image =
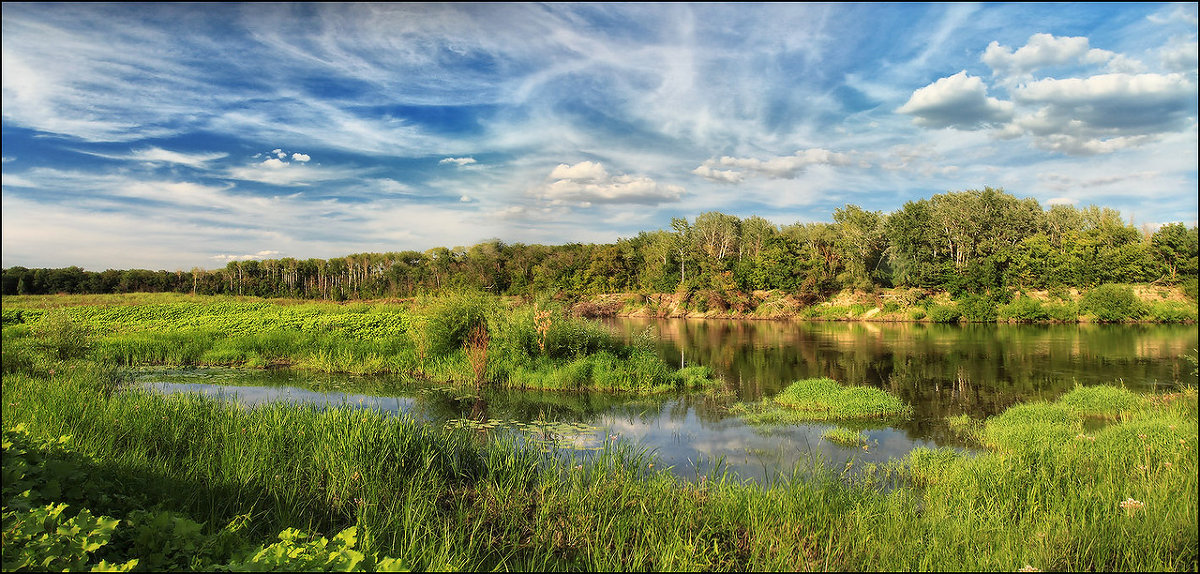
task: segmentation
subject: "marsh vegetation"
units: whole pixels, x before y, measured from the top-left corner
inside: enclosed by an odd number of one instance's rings
[[[399,384],[439,385],[470,396],[481,386],[503,392],[557,393],[565,389],[660,396],[685,392],[725,406],[739,401],[706,366],[667,364],[653,341],[635,344],[601,326],[572,319],[549,305],[509,308],[493,298],[337,306],[222,300],[163,300],[132,305],[4,305],[3,377],[5,569],[120,567],[137,570],[277,569],[767,570],[894,569],[1190,570],[1197,566],[1197,396],[1191,371],[1160,389],[1091,385],[1006,406],[987,418],[964,414],[944,423],[973,448],[919,448],[888,462],[796,465],[771,480],[748,482],[722,468],[685,481],[665,468],[656,453],[628,440],[607,440],[584,452],[523,439],[520,431],[479,433],[513,419],[493,407],[485,418],[460,417],[460,425],[430,424],[407,413],[372,408],[265,403],[248,407],[191,393],[165,394],[130,384],[134,367],[216,365],[256,368],[287,366],[315,373],[391,373]],[[912,400],[853,381],[802,380],[770,400],[770,405],[841,420],[846,435],[868,436],[854,420],[914,416]],[[587,429],[546,424],[541,431],[562,434]],[[487,347],[478,339],[486,323]]]

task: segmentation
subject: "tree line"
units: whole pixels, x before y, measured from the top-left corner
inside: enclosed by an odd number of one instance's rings
[[[1192,296],[1196,293],[1198,229],[1177,222],[1151,233],[1124,222],[1117,209],[1052,205],[1046,210],[1033,198],[1020,199],[999,189],[986,189],[950,192],[906,203],[901,209],[887,214],[850,204],[834,211],[831,222],[778,226],[758,216],[743,218],[714,211],[672,220],[670,229],[646,231],[610,244],[533,245],[492,240],[465,247],[379,253],[361,253],[328,259],[286,258],[229,262],[224,268],[185,271],[113,270],[93,272],[74,267],[57,269],[13,267],[2,270],[3,294],[172,292],[338,300],[389,297],[468,290],[519,296],[551,291],[576,295],[616,292],[659,292],[709,290],[726,294],[778,289],[815,301],[843,289],[872,290],[883,287],[910,287],[978,294],[1023,288],[1090,287],[1108,283],[1183,284]]]

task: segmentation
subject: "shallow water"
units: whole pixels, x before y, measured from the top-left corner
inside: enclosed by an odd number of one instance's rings
[[[228,369],[151,370],[140,372],[139,382],[164,393],[197,392],[248,406],[278,401],[334,406],[353,406],[406,414],[431,424],[473,427],[481,436],[510,431],[543,446],[587,453],[601,448],[605,441],[626,441],[657,454],[657,466],[691,480],[722,465],[744,479],[764,481],[820,460],[834,468],[899,458],[918,446],[963,446],[944,424],[944,416],[966,413],[978,418],[996,414],[1016,402],[1054,398],[1078,385],[1122,383],[1137,391],[1164,390],[1186,381],[1192,367],[1181,356],[1197,346],[1197,329],[1184,326],[944,326],[938,325],[617,319],[606,323],[630,340],[649,329],[657,351],[670,362],[711,366],[737,401],[772,396],[795,379],[826,376],[847,384],[878,386],[897,394],[915,406],[913,419],[890,427],[879,423],[841,424],[867,434],[868,447],[843,447],[820,437],[832,424],[808,424],[765,429],[747,426],[725,411],[729,401],[702,395],[645,398],[609,394],[487,390],[479,396],[460,389],[417,383],[394,377],[367,377],[287,371],[251,371]]]

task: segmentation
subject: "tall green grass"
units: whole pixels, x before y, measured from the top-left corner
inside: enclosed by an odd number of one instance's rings
[[[502,435],[481,443],[474,434],[440,429],[373,411],[272,405],[248,409],[191,396],[163,396],[130,390],[112,391],[122,374],[93,362],[53,362],[54,375],[11,370],[3,376],[3,417],[6,427],[22,423],[42,440],[67,435],[81,457],[71,460],[62,491],[63,501],[126,520],[137,509],[155,507],[203,523],[204,536],[218,536],[232,523],[244,545],[267,544],[288,527],[329,537],[353,525],[366,552],[395,557],[414,569],[527,570],[1002,570],[1032,566],[1044,570],[1189,570],[1197,568],[1197,435],[1195,390],[1144,399],[1100,431],[1084,432],[1074,422],[1093,407],[1071,406],[1086,397],[1013,409],[983,423],[995,449],[972,455],[947,449],[919,450],[891,467],[867,467],[855,474],[840,474],[817,464],[767,485],[745,484],[723,473],[683,483],[663,472],[652,455],[618,442],[589,459],[568,453],[544,455]],[[80,480],[99,480],[105,487],[81,498],[71,494]],[[1000,432],[1029,425],[1039,429],[1065,427],[1068,432]],[[113,550],[130,549],[119,525],[114,535]],[[105,555],[113,564],[136,555]]]
[[[432,299],[408,306],[312,304],[284,305],[248,300],[171,300],[141,305],[67,305],[46,309],[6,309],[6,329],[29,329],[31,343],[59,354],[60,359],[88,355],[104,363],[119,365],[273,367],[284,367],[350,374],[397,374],[448,382],[475,383],[477,378],[464,346],[468,331],[482,325],[490,339],[483,382],[507,387],[567,390],[595,390],[650,393],[712,385],[711,372],[703,368],[672,371],[645,345],[627,345],[597,323],[567,316],[562,308],[553,308],[545,331],[539,331],[532,307],[508,309],[492,296],[466,294]]]
[[[888,392],[870,387],[844,386],[831,379],[819,378],[794,382],[774,397],[755,403],[740,403],[732,407],[732,411],[742,415],[747,424],[791,424],[810,421],[828,421],[911,416],[912,407]]]

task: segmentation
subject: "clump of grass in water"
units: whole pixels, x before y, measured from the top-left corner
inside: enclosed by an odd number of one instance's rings
[[[1109,386],[1095,386],[1089,387],[1077,386],[1074,390],[1062,396],[1058,402],[1070,408],[1077,413],[1083,416],[1106,418],[1119,418],[1143,407],[1144,401],[1137,395],[1127,389]]]
[[[732,413],[744,415],[744,420],[749,424],[792,424],[808,421],[828,421],[894,417],[899,418],[910,416],[913,408],[894,395],[882,390],[868,387],[849,387],[827,378],[798,380],[773,398],[754,403],[738,403],[731,408]]]
[[[857,447],[867,445],[867,437],[865,433],[840,427],[835,427],[825,431],[822,435],[822,438],[843,446],[852,447]]]

